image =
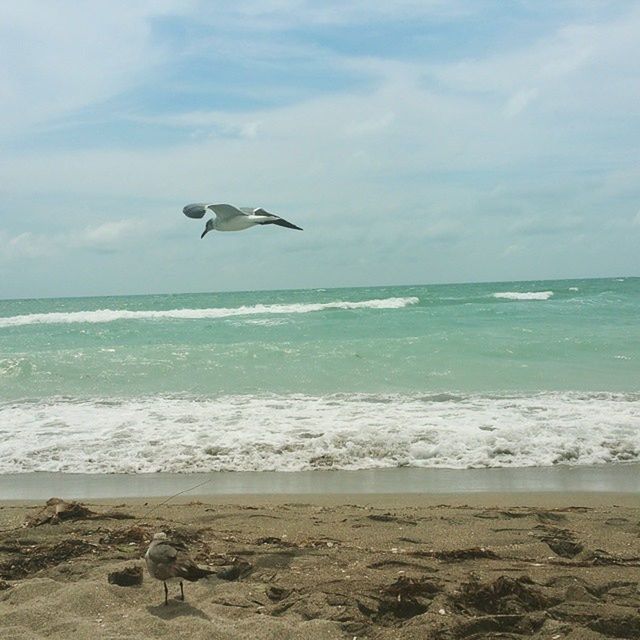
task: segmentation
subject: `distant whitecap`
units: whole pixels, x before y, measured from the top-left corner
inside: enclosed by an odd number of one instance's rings
[[[554,291],[543,291],[539,292],[497,292],[493,294],[493,298],[513,300],[547,300],[554,295]]]

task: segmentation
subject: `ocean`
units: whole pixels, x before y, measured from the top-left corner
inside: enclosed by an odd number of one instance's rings
[[[0,473],[52,472],[85,473],[354,470],[407,467],[450,468],[577,466],[640,462],[640,278],[606,279],[103,297],[0,301]]]

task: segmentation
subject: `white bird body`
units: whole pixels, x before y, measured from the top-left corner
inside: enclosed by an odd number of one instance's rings
[[[262,208],[250,208],[244,207],[238,208],[229,204],[218,204],[197,203],[184,206],[183,212],[187,217],[196,218],[203,218],[208,209],[215,213],[215,217],[208,220],[201,238],[205,236],[210,230],[223,231],[241,231],[257,225],[273,224],[298,230],[302,229],[278,216],[270,213]]]
[[[218,231],[238,231],[250,228],[259,223],[255,220],[256,216],[250,215],[243,216],[238,216],[228,219],[223,219],[216,217],[213,221],[213,228]]]

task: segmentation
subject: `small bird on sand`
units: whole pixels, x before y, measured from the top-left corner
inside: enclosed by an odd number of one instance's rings
[[[195,582],[216,572],[198,567],[194,561],[189,557],[186,546],[179,542],[170,541],[165,533],[161,532],[155,534],[145,556],[146,565],[151,576],[164,582],[165,604],[168,605],[168,592],[167,581],[179,581],[181,594],[180,599],[184,601],[183,579]]]
[[[261,208],[236,207],[229,204],[218,204],[197,203],[187,205],[183,208],[183,212],[187,217],[201,219],[209,209],[215,213],[215,217],[208,220],[201,236],[202,239],[210,230],[225,231],[240,231],[256,225],[267,225],[272,224],[298,230],[302,230],[301,228],[276,215],[272,214]]]

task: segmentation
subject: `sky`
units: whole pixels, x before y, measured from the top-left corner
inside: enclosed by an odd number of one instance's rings
[[[208,1],[167,0],[51,1],[9,0],[0,4],[0,298],[269,289],[640,275],[640,5],[637,1],[547,0],[264,0]],[[269,225],[237,233],[211,233],[201,240],[204,221],[185,218],[181,208],[192,201],[263,207],[305,228],[304,233]]]

